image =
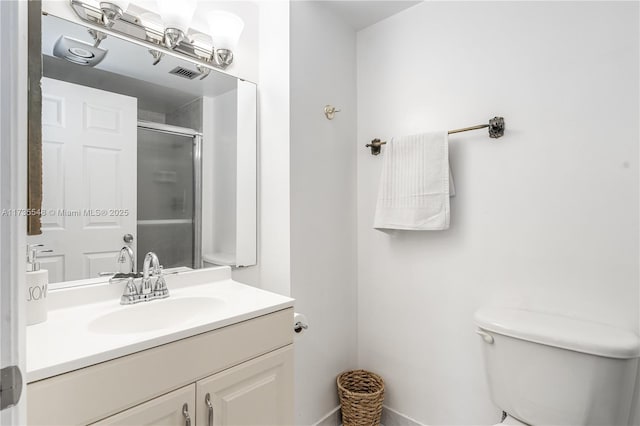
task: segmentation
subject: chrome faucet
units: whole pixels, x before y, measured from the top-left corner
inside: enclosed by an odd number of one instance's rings
[[[129,265],[129,271],[125,273],[121,272],[100,272],[99,276],[103,277],[109,276],[109,283],[112,284],[117,283],[130,278],[139,278],[140,274],[136,273],[135,262],[135,255],[133,250],[128,246],[123,246],[120,251],[117,258],[117,263],[121,264],[128,261]],[[120,266],[116,269],[120,270]]]
[[[143,275],[141,288],[140,293],[143,294],[148,294],[152,292],[150,273],[150,267],[151,269],[151,274],[155,276],[156,275],[161,275],[161,266],[158,259],[157,255],[153,252],[148,252],[144,258],[143,269]]]
[[[139,282],[139,287],[136,282],[136,278],[129,278],[123,294],[121,298],[121,304],[131,304],[169,297],[169,293],[162,272],[162,268],[156,254],[152,252],[148,252],[145,257],[143,264],[143,273],[142,278],[138,278]]]
[[[128,257],[129,265],[129,272],[133,274],[135,271],[135,256],[132,248],[128,246],[123,246],[120,251],[117,259],[118,263],[125,263]]]

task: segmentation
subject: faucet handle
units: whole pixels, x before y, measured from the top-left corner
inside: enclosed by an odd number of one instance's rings
[[[169,296],[169,294],[165,279],[161,276],[158,276],[155,283],[154,287],[153,292],[155,298],[165,298]]]
[[[136,301],[138,298],[138,291],[133,278],[129,278],[125,287],[125,289],[121,298],[121,303],[123,305],[136,303]]]

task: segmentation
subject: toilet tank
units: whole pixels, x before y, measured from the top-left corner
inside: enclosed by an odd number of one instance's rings
[[[521,421],[531,425],[612,425],[628,425],[640,353],[640,343],[637,335],[629,331],[605,325],[552,314],[507,308],[483,308],[476,312],[475,319],[482,344],[487,378],[492,400],[501,409]]]

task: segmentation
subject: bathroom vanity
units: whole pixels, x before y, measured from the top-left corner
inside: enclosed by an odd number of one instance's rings
[[[30,127],[42,129],[42,140],[29,139],[39,156],[30,156],[29,170],[42,171],[43,187],[33,185],[29,200],[42,200],[27,242],[45,245],[49,252],[40,257],[49,279],[48,320],[27,328],[27,420],[30,425],[124,424],[129,425],[285,425],[293,423],[293,300],[232,281],[229,266],[163,275],[158,256],[167,268],[197,269],[209,265],[250,266],[257,263],[257,85],[223,71],[233,60],[229,50],[223,63],[216,62],[225,49],[212,50],[203,57],[191,44],[194,32],[169,46],[162,44],[168,39],[141,25],[144,8],[109,9],[112,21],[89,1],[44,1],[41,12],[41,63],[30,57],[30,66],[41,73],[42,99],[32,98],[42,113],[30,116]],[[124,273],[131,281],[104,282]],[[166,281],[169,298],[158,284],[159,275]],[[138,270],[143,271],[141,285],[133,285]],[[152,268],[155,282],[147,281]],[[77,54],[93,59],[79,61]]]
[[[112,425],[293,425],[293,300],[232,281],[228,266],[166,276],[170,298],[133,305],[119,305],[122,284],[77,287],[51,291],[49,321],[28,328],[27,366],[28,424],[33,425],[72,425],[89,424]]]

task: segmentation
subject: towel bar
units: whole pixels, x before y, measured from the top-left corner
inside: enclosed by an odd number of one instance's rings
[[[457,133],[485,128],[488,128],[490,138],[498,138],[504,135],[505,123],[503,117],[495,117],[490,119],[488,124],[478,125],[459,129],[449,130],[447,134],[452,134]],[[377,138],[371,141],[371,143],[365,145],[365,147],[371,148],[371,155],[379,155],[381,151],[381,146],[387,143],[386,141],[382,141]]]

